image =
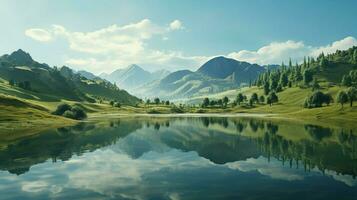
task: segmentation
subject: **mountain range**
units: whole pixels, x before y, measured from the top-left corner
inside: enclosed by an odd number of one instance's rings
[[[170,73],[169,71],[165,70],[161,70],[153,72],[150,72],[145,70],[139,66],[135,64],[132,64],[127,67],[122,69],[118,69],[109,74],[102,73],[99,76],[116,84],[118,87],[123,88],[129,91],[133,91],[136,88],[140,86],[148,83],[154,80],[160,79],[164,77]]]
[[[0,57],[0,79],[9,81],[12,80],[18,84],[30,84],[30,88],[26,88],[33,93],[39,93],[48,99],[55,98],[60,98],[77,101],[99,99],[115,100],[125,103],[134,103],[140,100],[134,96],[142,98],[149,98],[158,97],[172,100],[216,93],[246,85],[255,80],[259,74],[267,70],[268,66],[262,66],[245,62],[241,62],[233,59],[220,56],[209,60],[195,71],[185,70],[181,70],[170,73],[168,70],[162,70],[151,72],[145,70],[139,66],[134,64],[123,69],[119,69],[109,74],[102,74],[98,76],[83,70],[77,72],[68,67],[64,66],[60,68],[54,67],[34,61],[29,54],[20,49],[9,55],[4,55]],[[6,90],[0,87],[0,91]],[[130,95],[127,91],[136,96]]]
[[[262,66],[245,62],[241,62],[234,59],[219,56],[208,61],[204,64],[196,71],[184,70],[173,72],[164,77],[142,85],[135,90],[132,94],[142,97],[153,97],[157,96],[163,98],[173,99],[186,98],[202,95],[216,93],[250,84],[253,81],[257,78],[259,74],[273,68],[278,67],[274,65],[268,66]]]
[[[8,55],[4,55],[0,57],[0,82],[8,82],[17,88],[10,88],[5,84],[0,84],[0,93],[7,94],[24,98],[48,101],[57,101],[63,99],[77,101],[86,101],[93,102],[97,99],[115,100],[125,104],[135,104],[140,100],[124,90],[120,89],[108,81],[100,78],[88,72],[76,72],[68,67],[64,66],[60,68],[54,67],[34,61],[31,55],[20,49]]]

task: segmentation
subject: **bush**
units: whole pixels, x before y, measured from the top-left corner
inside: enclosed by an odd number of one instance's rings
[[[85,119],[87,116],[87,115],[83,109],[78,106],[75,106],[73,107],[67,104],[63,103],[64,104],[60,104],[57,108],[56,111],[53,112],[53,114],[62,116],[68,118],[79,120]]]
[[[56,110],[56,111],[53,112],[53,114],[58,115],[62,115],[66,112],[64,111],[71,110],[72,108],[69,104],[63,103],[59,105],[58,106]]]
[[[86,118],[87,116],[84,110],[81,108],[77,106],[74,106],[71,110],[71,111],[73,114],[73,119],[81,120]]]
[[[74,119],[75,116],[73,112],[69,110],[68,110],[64,112],[62,116],[68,118]]]
[[[305,99],[304,106],[306,108],[311,108],[322,107],[323,104],[329,105],[333,100],[332,96],[329,94],[325,94],[320,91],[317,91],[313,93]]]

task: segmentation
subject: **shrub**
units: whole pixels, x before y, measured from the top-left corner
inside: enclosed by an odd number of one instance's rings
[[[69,110],[68,110],[64,112],[62,116],[68,118],[74,119],[75,116],[73,112]]]
[[[329,105],[333,100],[332,96],[329,94],[325,94],[320,91],[317,91],[313,93],[305,99],[304,106],[306,108],[311,108],[322,107],[323,104]]]
[[[273,105],[271,104],[278,102],[279,101],[278,96],[274,93],[276,92],[272,92],[268,95],[267,100],[267,105],[268,103],[271,107]]]
[[[88,116],[87,115],[83,109],[78,106],[73,106],[73,107],[67,104],[63,103],[64,104],[60,104],[57,108],[56,111],[53,112],[53,114],[58,115],[60,115],[64,117],[73,119],[80,120],[84,119]]]
[[[56,110],[56,111],[53,112],[53,114],[58,115],[62,115],[66,112],[64,111],[71,110],[72,108],[69,104],[63,103],[59,105],[58,106]]]
[[[77,106],[74,106],[71,110],[73,114],[73,119],[81,120],[86,118],[87,116],[84,110],[81,108]]]

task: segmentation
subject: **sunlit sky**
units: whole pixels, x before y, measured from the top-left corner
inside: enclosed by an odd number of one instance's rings
[[[110,72],[116,69],[125,67],[130,64],[137,64],[148,70],[166,69],[172,71],[180,69],[188,69],[195,70],[202,64],[214,56],[222,55],[244,61],[261,64],[277,64],[290,58],[299,61],[305,56],[315,56],[322,51],[328,53],[333,52],[337,49],[346,49],[357,44],[357,24],[356,15],[357,1],[351,0],[328,1],[320,0],[281,1],[277,0],[215,1],[165,0],[130,0],[126,1],[68,0],[55,1],[47,0],[0,0],[1,21],[0,42],[0,54],[6,54],[20,48],[30,53],[37,61],[59,66],[66,65],[76,69],[83,69],[98,74],[102,72]]]

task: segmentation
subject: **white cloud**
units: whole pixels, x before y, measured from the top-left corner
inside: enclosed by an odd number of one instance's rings
[[[279,64],[283,61],[287,63],[290,57],[293,61],[301,62],[305,56],[311,56],[315,57],[323,52],[327,54],[335,52],[337,50],[345,50],[353,46],[357,46],[357,40],[353,37],[349,36],[341,40],[336,41],[329,45],[320,47],[316,47],[310,46],[305,44],[301,41],[298,42],[290,40],[283,42],[274,42],[260,48],[256,51],[240,50],[242,51],[229,53],[228,57],[243,61],[265,65],[266,64]]]
[[[332,44],[325,46],[317,48],[310,53],[311,56],[317,56],[323,52],[326,54],[328,54],[336,52],[336,50],[345,50],[353,46],[357,46],[357,40],[353,37],[349,36],[341,40],[333,42]]]
[[[160,69],[164,68],[171,71],[182,69],[196,69],[215,55],[210,56],[200,55],[196,56],[188,55],[178,51],[173,51],[153,49],[149,47],[148,41],[156,37],[161,38],[160,42],[167,42],[169,32],[185,29],[180,20],[175,20],[166,26],[157,25],[148,19],[144,19],[138,22],[125,25],[113,25],[89,32],[82,32],[72,31],[60,25],[54,25],[47,29],[29,29],[25,31],[26,36],[38,41],[44,42],[48,42],[57,38],[61,38],[67,41],[70,49],[75,53],[65,59],[64,63],[74,68],[87,70],[96,73],[107,72],[111,72],[116,69],[125,67],[131,64],[135,63],[151,70]],[[293,61],[301,62],[304,56],[316,56],[322,52],[327,53],[334,53],[337,49],[344,50],[357,45],[357,41],[354,37],[350,36],[343,39],[324,46],[313,46],[307,45],[302,41],[296,41],[290,40],[282,42],[273,42],[256,50],[243,50],[229,53],[225,56],[235,59],[263,65],[268,64],[279,64],[283,61],[287,63],[290,57]]]
[[[43,29],[33,28],[34,29],[29,29],[25,31],[25,35],[35,40],[42,42],[48,42],[52,40],[52,36],[50,32]]]
[[[242,61],[246,61],[251,63],[264,64],[276,64],[280,63],[285,60],[292,58],[295,60],[301,60],[305,56],[307,56],[311,48],[311,47],[307,46],[302,42],[297,42],[289,40],[285,42],[274,42],[262,47],[256,51],[252,51],[244,50],[237,52],[233,52],[227,55],[230,57]]]
[[[198,66],[208,59],[204,56],[184,56],[181,52],[171,51],[165,51],[148,48],[147,41],[156,36],[161,37],[163,41],[168,39],[167,34],[176,30],[183,29],[181,21],[175,20],[167,26],[161,26],[154,23],[147,18],[136,23],[120,26],[115,24],[101,29],[90,32],[77,32],[71,31],[60,25],[53,25],[48,29],[36,29],[37,32],[47,33],[50,38],[62,38],[67,41],[71,50],[80,53],[80,56],[71,56],[63,62],[77,69],[85,69],[96,73],[105,72],[110,72],[118,68],[125,67],[133,63],[140,64],[154,68],[165,68],[172,69],[192,67]],[[31,32],[32,28],[25,32]],[[35,37],[25,34],[34,39]]]
[[[26,192],[28,192],[35,193],[40,192],[48,188],[48,186],[49,186],[47,182],[41,181],[27,181],[22,183],[22,190]]]
[[[179,30],[184,28],[182,25],[181,21],[177,20],[175,20],[169,24],[171,25],[169,26],[171,30]]]
[[[163,171],[170,171],[173,173],[200,168],[205,168],[214,165],[206,159],[200,157],[194,152],[183,152],[176,150],[171,150],[163,153],[151,152],[146,153],[138,159],[134,159],[127,155],[126,154],[114,152],[113,150],[108,149],[106,150],[98,150],[92,154],[86,154],[80,157],[76,157],[66,162],[66,169],[72,169],[68,175],[68,181],[67,186],[71,188],[79,188],[94,191],[101,194],[106,195],[129,197],[132,199],[146,199],[144,195],[149,186],[145,179],[146,175]],[[167,194],[170,199],[179,200],[179,193],[172,193]],[[96,177],[96,181],[91,181],[92,177]],[[118,191],[117,195],[113,191]],[[106,162],[109,158],[110,162]]]
[[[266,158],[262,157],[260,157],[256,159],[254,158],[250,158],[246,160],[242,161],[238,161],[225,164],[228,168],[233,169],[239,170],[245,172],[256,171],[263,175],[269,176],[270,178],[274,179],[290,181],[303,180],[306,175],[302,170],[297,170],[293,168],[291,168],[287,166],[283,166],[281,162],[273,158],[269,163]]]

